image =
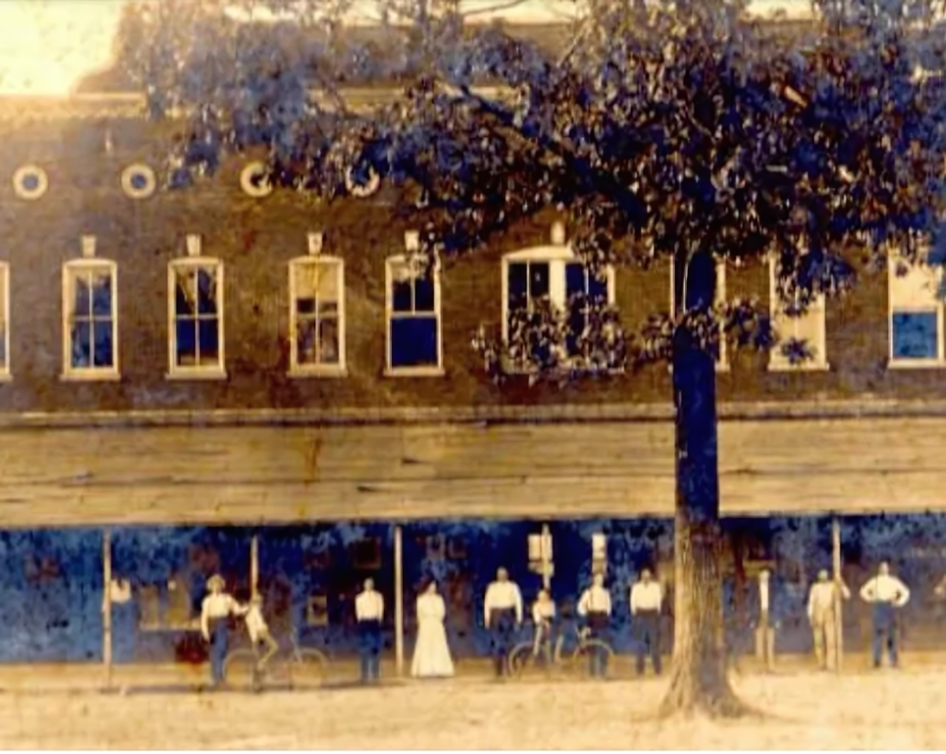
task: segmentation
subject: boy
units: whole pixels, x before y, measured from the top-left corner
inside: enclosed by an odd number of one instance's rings
[[[534,656],[538,657],[540,650],[544,649],[546,664],[551,664],[554,639],[553,633],[556,614],[555,604],[547,590],[543,589],[538,592],[538,598],[533,605],[532,613],[535,626]]]
[[[252,597],[250,603],[242,610],[248,633],[252,643],[254,654],[258,654],[260,642],[266,644],[268,649],[262,657],[258,657],[255,672],[258,673],[262,671],[269,660],[279,649],[278,642],[273,638],[262,614],[262,597],[257,594]]]

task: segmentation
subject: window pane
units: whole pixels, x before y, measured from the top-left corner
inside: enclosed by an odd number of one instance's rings
[[[820,306],[811,306],[804,315],[796,320],[795,327],[798,339],[806,342],[808,348],[817,360],[821,361],[825,360],[825,345],[824,308]]]
[[[925,312],[893,313],[893,345],[892,352],[894,358],[909,359],[932,359],[938,357],[937,312]]]
[[[186,316],[195,314],[195,278],[192,270],[188,269],[179,269],[174,272],[176,282],[175,289],[175,312],[176,316]]]
[[[111,274],[109,271],[96,271],[92,276],[92,311],[93,315],[110,317],[112,313]]]
[[[91,357],[92,346],[91,343],[92,336],[91,327],[91,323],[87,321],[80,321],[72,325],[71,332],[71,360],[70,364],[72,368],[87,368],[92,366]]]
[[[435,312],[435,283],[432,271],[430,277],[426,276],[415,279],[414,284],[415,295],[414,308],[415,312]]]
[[[318,270],[317,265],[309,263],[296,263],[294,268],[295,278],[296,294],[297,298],[310,299],[314,298],[318,289]]]
[[[198,347],[199,365],[204,366],[211,366],[219,364],[219,321],[216,317],[211,319],[201,319],[198,323]]]
[[[398,312],[412,312],[412,281],[408,278],[399,280],[396,276],[392,282],[392,303],[393,311]]]
[[[72,277],[74,288],[73,307],[73,316],[84,317],[90,316],[91,310],[91,296],[89,288],[89,275],[81,273],[72,273]]]
[[[113,358],[113,344],[112,339],[113,329],[111,320],[97,320],[93,323],[94,345],[94,366],[100,368],[111,367],[114,365]]]
[[[306,319],[297,322],[297,363],[300,365],[310,365],[318,363],[317,343],[316,334],[316,321],[313,319]]]
[[[566,300],[578,294],[584,294],[586,291],[586,275],[584,266],[579,263],[568,263],[566,266]]]
[[[196,322],[194,319],[180,318],[176,322],[176,357],[178,366],[192,366],[196,365]]]
[[[588,278],[588,292],[591,300],[597,302],[606,302],[608,297],[608,283],[607,276],[600,278],[595,275],[589,273]]]
[[[325,318],[319,320],[319,351],[320,363],[325,364],[338,364],[340,359],[339,350],[339,332],[338,321],[333,318]]]
[[[317,292],[320,301],[328,301],[337,302],[339,298],[338,282],[340,265],[336,263],[321,262],[316,267],[318,283]]]
[[[438,325],[436,317],[409,317],[411,318],[393,319],[391,323],[391,367],[428,366],[438,366],[437,329]]]
[[[550,276],[549,263],[529,263],[529,297],[533,299],[549,295],[550,282],[549,284]]]
[[[198,272],[198,314],[217,314],[217,299],[216,270],[213,268],[201,268]]]
[[[303,317],[310,317],[314,315],[316,311],[316,300],[314,297],[296,298],[296,310],[297,314]]]
[[[514,309],[520,307],[524,308],[528,302],[528,265],[523,263],[510,263],[508,266],[508,309]]]

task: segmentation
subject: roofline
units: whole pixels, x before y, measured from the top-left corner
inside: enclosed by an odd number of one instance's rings
[[[542,406],[387,407],[352,409],[257,409],[101,411],[81,412],[34,412],[0,413],[0,431],[24,429],[90,428],[197,427],[224,426],[442,424],[450,423],[471,424],[637,422],[671,422],[675,418],[672,404],[662,402],[635,404],[561,404]],[[848,400],[828,400],[723,402],[718,405],[719,420],[723,422],[752,421],[854,419],[863,418],[946,418],[946,400],[909,400],[866,397]]]

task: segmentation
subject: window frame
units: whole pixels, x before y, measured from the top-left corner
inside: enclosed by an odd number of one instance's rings
[[[441,285],[441,268],[439,259],[435,260],[433,268],[434,298],[434,314],[437,322],[437,364],[428,366],[392,367],[392,322],[395,316],[406,318],[417,316],[416,311],[410,314],[393,312],[393,271],[395,266],[409,264],[409,256],[405,254],[398,254],[385,258],[385,314],[386,350],[384,376],[389,377],[442,377],[445,373],[443,358],[443,327]],[[423,315],[431,315],[429,311]]]
[[[933,291],[931,302],[923,304],[896,305],[894,293],[895,281],[897,277],[896,266],[901,261],[911,267],[910,263],[903,259],[894,251],[889,251],[888,256],[888,302],[887,311],[888,333],[888,360],[887,365],[889,369],[925,369],[946,367],[946,338],[944,332],[944,301],[937,296],[937,292]],[[930,358],[903,358],[894,356],[894,314],[899,313],[928,313],[935,310],[937,320],[937,356]],[[935,265],[936,283],[938,287],[943,284],[944,268],[940,265]]]
[[[290,365],[288,373],[290,377],[341,377],[347,375],[346,344],[345,277],[344,260],[340,257],[320,254],[316,255],[311,254],[292,259],[289,263],[289,325],[290,347]],[[316,267],[320,265],[337,267],[338,313],[338,338],[339,360],[337,364],[300,364],[298,360],[298,315],[296,305],[298,285],[298,272],[300,268],[310,266]],[[318,324],[318,312],[315,317]]]
[[[114,260],[92,257],[84,257],[65,262],[62,266],[61,296],[62,300],[62,367],[60,379],[64,381],[120,381],[120,351],[118,309],[118,265]],[[74,277],[82,272],[96,269],[109,271],[111,290],[111,315],[113,363],[107,367],[75,367],[71,366],[72,344],[72,334],[70,324],[70,313],[74,298]]]
[[[0,275],[2,275],[2,281],[0,281],[0,292],[2,292],[4,303],[2,311],[4,326],[4,348],[5,358],[4,362],[0,367],[0,383],[4,382],[8,382],[12,380],[12,373],[10,365],[11,358],[10,349],[11,344],[10,325],[10,293],[11,289],[10,282],[10,264],[5,261],[0,261]]]
[[[508,343],[509,311],[509,268],[511,264],[522,263],[547,263],[549,267],[549,296],[554,306],[565,307],[567,279],[566,268],[568,264],[582,262],[568,245],[547,245],[518,250],[505,254],[502,259],[502,312],[501,333],[503,343]],[[607,265],[606,270],[607,300],[609,305],[614,305],[616,296],[616,273],[613,265]],[[556,286],[560,287],[559,296],[554,293]]]
[[[777,354],[779,346],[769,349],[767,371],[779,372],[830,371],[830,364],[827,358],[827,343],[826,296],[822,293],[817,296],[817,303],[813,302],[803,317],[792,317],[780,312],[776,281],[776,271],[777,259],[773,254],[768,257],[769,279],[769,295],[770,315],[774,324],[776,317],[790,319],[794,331],[791,337],[799,340],[798,323],[804,318],[815,314],[820,317],[820,344],[816,350],[814,359],[807,359],[797,364],[792,364],[787,358]]]
[[[222,260],[216,257],[188,256],[171,260],[168,265],[168,331],[167,335],[168,347],[168,370],[166,380],[218,380],[227,378],[225,363],[225,319],[224,264]],[[176,323],[177,318],[176,305],[176,294],[177,270],[204,267],[213,265],[215,269],[216,277],[218,332],[218,364],[211,366],[178,366],[176,362],[177,358]]]
[[[714,304],[725,301],[727,296],[727,263],[725,258],[717,258],[716,263],[716,287]],[[719,355],[715,362],[716,372],[730,372],[729,348],[723,323],[720,323],[720,340]],[[669,258],[670,316],[674,316],[676,299],[675,282],[675,264],[674,257]],[[668,367],[672,373],[672,362]]]

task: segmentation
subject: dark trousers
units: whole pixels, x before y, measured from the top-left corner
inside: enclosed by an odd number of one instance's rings
[[[637,673],[640,675],[644,673],[645,665],[645,656],[649,652],[655,672],[658,676],[661,672],[661,664],[659,640],[659,612],[654,610],[640,611],[632,618],[637,624],[637,646],[636,661]]]
[[[361,661],[361,677],[363,681],[380,678],[380,654],[382,642],[381,637],[381,623],[377,620],[362,620],[358,622],[359,636],[359,645]]]
[[[589,612],[587,616],[587,625],[591,632],[590,637],[607,643],[610,620],[609,615],[604,612]],[[594,646],[589,649],[590,674],[594,677],[604,677],[607,671],[608,653],[600,647]]]
[[[211,677],[213,685],[218,685],[225,680],[225,661],[228,649],[228,620],[224,618],[210,619],[210,651]]]
[[[886,638],[886,645],[891,666],[896,667],[898,663],[897,630],[894,609],[892,603],[875,603],[873,607],[873,658],[875,667],[880,667],[882,659],[884,639]]]
[[[492,652],[494,660],[495,675],[502,676],[507,670],[507,656],[511,647],[516,621],[515,609],[494,609],[490,611],[489,620],[489,626]]]

